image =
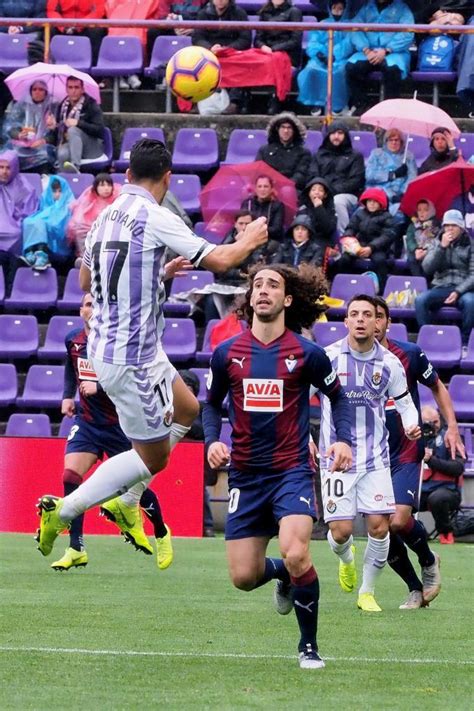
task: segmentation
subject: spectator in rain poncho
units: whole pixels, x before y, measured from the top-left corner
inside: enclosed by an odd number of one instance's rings
[[[120,191],[120,185],[114,184],[112,179],[109,174],[101,173],[96,176],[92,185],[84,190],[82,194],[70,206],[72,215],[67,227],[67,237],[76,257],[82,257],[84,252],[85,238],[93,223],[101,211],[107,207],[117,198]]]
[[[0,153],[0,251],[18,253],[21,249],[22,224],[25,217],[32,214],[37,209],[38,201],[37,195],[25,177],[19,175],[19,159],[14,151],[8,150]]]

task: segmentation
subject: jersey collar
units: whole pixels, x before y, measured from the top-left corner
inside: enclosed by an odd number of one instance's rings
[[[121,190],[121,194],[127,194],[136,195],[144,198],[148,200],[152,203],[158,205],[157,201],[155,199],[151,193],[144,188],[135,184],[124,184]]]

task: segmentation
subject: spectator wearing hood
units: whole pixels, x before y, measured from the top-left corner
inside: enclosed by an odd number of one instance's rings
[[[24,219],[36,211],[38,204],[38,199],[36,193],[24,177],[19,174],[19,160],[17,155],[14,151],[8,150],[0,153],[0,251],[18,253],[21,249],[22,224]]]
[[[431,134],[430,148],[431,152],[419,168],[418,173],[421,174],[437,170],[446,167],[457,160],[460,152],[456,149],[452,135],[448,128],[441,127],[437,127]]]
[[[306,127],[292,112],[282,112],[271,119],[267,126],[268,141],[266,145],[261,146],[257,153],[256,160],[262,160],[286,177],[294,181],[297,190],[302,190],[306,184],[311,158],[311,152],[303,146],[306,135]]]
[[[297,215],[303,214],[308,216],[311,221],[313,235],[313,239],[320,245],[323,251],[334,246],[334,240],[336,228],[336,217],[332,192],[326,179],[316,176],[309,181],[301,195],[301,203]]]
[[[465,228],[464,220],[461,211],[451,209],[444,213],[442,223],[443,227],[438,237],[436,245],[428,251],[422,262],[422,268],[428,279],[432,279],[432,287],[415,298],[416,317],[419,326],[432,323],[434,318],[434,313],[444,306],[454,306],[462,312],[462,324],[461,328],[463,343],[467,345],[471,331],[474,327],[474,245]]]
[[[357,204],[358,199],[365,186],[365,168],[363,155],[359,151],[353,150],[349,130],[344,122],[336,120],[328,127],[326,135],[320,147],[313,156],[310,167],[310,175],[316,175],[325,179],[334,197],[334,202],[337,218],[337,228],[339,235],[343,233],[349,221],[350,215]]]
[[[297,268],[302,262],[318,266],[322,266],[325,254],[325,249],[315,238],[312,221],[307,214],[297,214],[287,232],[286,238],[272,259],[272,263],[283,263]]]
[[[313,30],[309,35],[309,41],[306,50],[309,60],[305,67],[299,73],[297,79],[299,90],[298,101],[303,105],[312,107],[311,115],[318,116],[323,113],[327,97],[328,33]],[[349,33],[336,31],[334,37],[333,78],[332,105],[333,111],[337,113],[348,108],[348,94],[346,76],[346,61],[353,51]],[[322,23],[343,21],[347,20],[347,2],[343,0],[335,0],[328,3],[328,11],[329,17]]]
[[[436,209],[433,203],[427,199],[418,200],[416,213],[411,219],[411,223],[407,230],[406,237],[407,259],[411,274],[415,276],[425,276],[421,264],[429,248],[434,246],[437,235],[441,226],[439,221],[436,217]]]
[[[284,211],[284,206],[282,202],[276,199],[273,180],[267,175],[263,174],[257,177],[254,188],[254,194],[243,200],[240,208],[249,210],[253,219],[263,216],[267,219],[267,223],[269,242],[275,242],[275,250],[283,237]]]

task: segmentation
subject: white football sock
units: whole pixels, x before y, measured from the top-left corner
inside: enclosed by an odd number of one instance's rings
[[[174,447],[180,440],[184,438],[191,428],[187,426],[174,422],[173,422],[171,426],[170,433],[170,452]]]
[[[389,533],[384,539],[377,539],[368,535],[368,540],[364,556],[362,584],[358,594],[367,593],[374,593],[375,585],[376,580],[380,575],[387,561],[390,539]]]
[[[60,514],[60,518],[65,521],[71,521],[79,515],[92,507],[117,496],[123,493],[138,482],[145,482],[145,488],[152,477],[150,472],[136,451],[132,449],[112,457],[101,464],[91,476],[73,492],[64,498]]]
[[[351,547],[353,544],[353,537],[351,534],[348,540],[344,543],[340,544],[335,541],[333,537],[332,533],[329,529],[327,536],[328,543],[335,554],[339,557],[342,562],[346,564],[351,563],[354,559],[353,553]]]

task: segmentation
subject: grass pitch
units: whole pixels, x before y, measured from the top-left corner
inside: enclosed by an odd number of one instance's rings
[[[324,541],[311,544],[321,582],[319,650],[326,661],[325,670],[300,671],[296,658],[297,630],[294,614],[280,618],[272,608],[272,584],[247,594],[233,589],[228,581],[223,539],[175,539],[175,562],[167,571],[158,571],[154,559],[123,545],[118,537],[88,537],[89,567],[59,574],[48,567],[61,554],[67,539],[59,539],[51,556],[43,559],[30,536],[5,534],[0,537],[2,589],[0,655],[0,705],[2,709],[185,709],[314,709],[457,710],[472,708],[472,604],[474,547],[467,545],[435,546],[442,558],[443,591],[429,609],[402,612],[397,608],[406,596],[403,584],[387,567],[376,592],[384,613],[372,615],[356,610],[356,596],[342,593],[337,584],[337,561]],[[359,571],[365,542],[359,541],[357,554]],[[278,554],[274,542],[270,552]]]

